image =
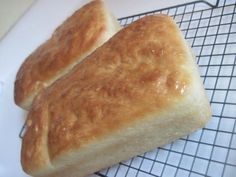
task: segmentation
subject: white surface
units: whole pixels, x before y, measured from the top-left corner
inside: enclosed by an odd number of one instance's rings
[[[37,0],[35,4],[32,7],[0,43],[0,140],[1,144],[0,149],[0,177],[23,177],[27,175],[21,170],[20,159],[20,151],[21,141],[18,137],[19,132],[24,122],[26,116],[25,112],[14,104],[13,97],[13,86],[16,73],[20,65],[29,54],[50,36],[50,35],[59,24],[74,11],[87,1],[85,0]],[[148,3],[144,0],[132,0],[128,1],[122,0],[118,1],[112,0],[106,0],[107,4],[116,17],[121,17],[151,10],[163,7],[163,1],[149,0]],[[168,1],[168,4],[164,4],[165,7],[171,5],[173,5],[180,2],[180,0],[176,1]]]
[[[0,0],[0,5],[1,3],[0,10],[0,40],[7,32],[16,22],[22,15],[30,6],[33,2],[33,0]]]

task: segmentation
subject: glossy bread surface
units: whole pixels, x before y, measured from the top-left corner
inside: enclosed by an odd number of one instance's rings
[[[186,61],[186,54],[184,46],[180,44],[180,37],[176,34],[178,29],[175,26],[174,22],[166,16],[150,16],[139,21],[133,24],[124,30],[99,49],[83,62],[70,74],[56,83],[53,87],[48,90],[48,106],[44,109],[48,110],[49,124],[48,140],[49,150],[49,154],[52,159],[62,152],[70,148],[77,148],[93,138],[97,137],[103,134],[116,129],[143,116],[148,113],[157,111],[166,107],[184,94],[188,86],[191,81],[187,72],[184,68]]]

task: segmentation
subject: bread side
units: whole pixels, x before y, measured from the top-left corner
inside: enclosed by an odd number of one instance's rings
[[[15,84],[15,103],[25,109],[29,109],[35,96],[43,89],[51,85],[53,82],[67,73],[78,63],[106,41],[120,29],[120,26],[113,16],[107,9],[102,0],[95,0],[78,10],[61,25],[55,31],[49,40],[44,43],[27,58],[20,68],[17,74]]]
[[[162,15],[144,17],[123,29],[79,64],[67,75],[56,82],[50,87],[42,92],[34,102],[26,121],[33,122],[28,127],[23,139],[22,150],[22,166],[27,173],[36,176],[61,176],[78,177],[87,175],[113,164],[167,143],[175,139],[188,134],[204,126],[211,116],[210,107],[195,63],[191,52],[175,22],[170,17]],[[44,129],[37,129],[44,124]],[[36,146],[34,142],[39,142]]]

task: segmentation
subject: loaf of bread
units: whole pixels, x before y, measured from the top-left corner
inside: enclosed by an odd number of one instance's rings
[[[35,96],[43,89],[51,85],[53,82],[67,73],[78,63],[106,41],[120,29],[120,26],[118,22],[109,12],[101,0],[94,0],[77,11],[60,26],[55,31],[49,40],[44,43],[27,58],[20,68],[17,74],[15,84],[15,103],[25,109],[29,109]]]
[[[195,60],[190,48],[185,41],[179,29],[171,17],[162,15],[147,16],[124,28],[79,64],[75,66],[73,70],[64,77],[55,82],[52,86],[42,92],[35,100],[27,118],[27,129],[22,142],[21,160],[24,171],[33,176],[48,177],[82,177],[144,152],[163,145],[203,127],[208,121],[211,115],[210,106],[203,87]]]

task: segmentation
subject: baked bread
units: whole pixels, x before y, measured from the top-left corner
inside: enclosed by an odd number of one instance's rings
[[[27,129],[22,142],[21,160],[24,171],[33,176],[56,177],[82,177],[151,149],[163,145],[203,127],[211,116],[210,106],[204,90],[192,52],[185,41],[179,29],[171,17],[162,15],[147,16],[133,23],[119,32],[79,64],[68,74],[43,91],[35,100],[27,118]]]
[[[26,110],[29,109],[35,96],[43,89],[51,85],[53,82],[67,73],[78,63],[106,41],[120,29],[118,22],[109,12],[101,0],[95,0],[78,10],[61,25],[55,31],[49,40],[44,43],[27,58],[20,68],[17,74],[15,84],[15,103]]]

